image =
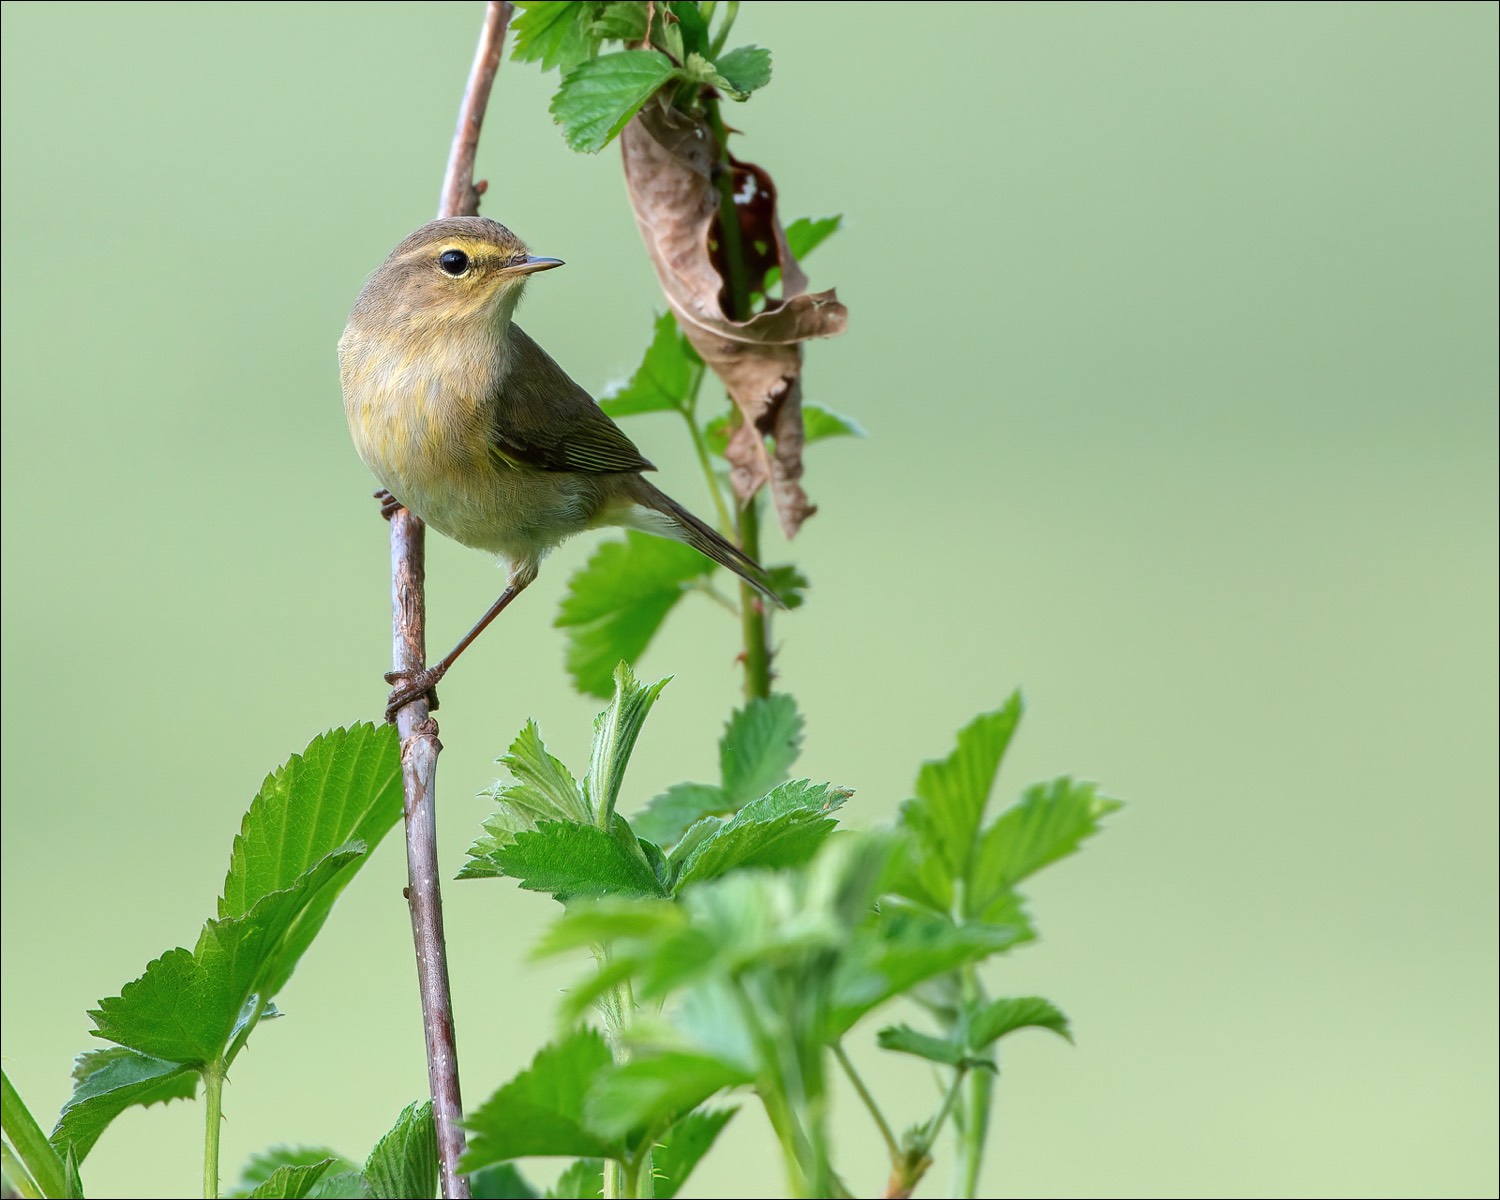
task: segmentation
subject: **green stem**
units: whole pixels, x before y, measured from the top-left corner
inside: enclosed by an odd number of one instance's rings
[[[742,321],[750,316],[750,298],[738,215],[734,198],[734,178],[728,162],[727,133],[716,103],[708,103],[707,116],[719,145],[722,166],[716,182],[720,195],[720,230],[722,257],[729,275],[727,282],[730,295],[729,317]],[[743,581],[740,586],[745,670],[745,695],[747,699],[768,698],[771,690],[771,654],[768,623],[763,602],[753,587]],[[740,547],[751,560],[760,561],[759,514],[753,496],[738,511],[738,538]],[[732,22],[737,5],[732,3],[727,8],[725,33]]]
[[[604,1161],[604,1200],[634,1200],[652,1195],[654,1177],[650,1144],[647,1140],[645,1150],[639,1157],[624,1161],[610,1158]],[[611,988],[598,1000],[597,1005],[605,1024],[607,1041],[616,1064],[627,1063],[631,1057],[627,1037],[635,1007],[631,983],[628,979]],[[594,947],[594,952],[602,967],[607,967],[612,956],[609,945],[601,944]]]
[[[645,1151],[637,1157],[624,1164],[625,1184],[625,1196],[631,1200],[650,1200],[654,1195],[654,1186],[655,1176],[650,1149],[655,1140],[659,1140],[659,1135],[653,1134],[644,1141]]]
[[[750,300],[739,218],[734,196],[734,175],[728,159],[727,132],[716,103],[707,104],[707,117],[719,144],[721,169],[717,172],[716,185],[720,194],[720,213],[719,228],[722,256],[729,273],[728,285],[730,300],[728,315],[731,319],[743,321],[750,316]]]
[[[732,982],[730,992],[754,1046],[761,1076],[755,1088],[781,1146],[791,1195],[795,1197],[821,1196],[809,1175],[808,1166],[812,1158],[811,1147],[804,1131],[800,1127],[789,1092],[786,1074],[781,1062],[782,1040],[765,1029],[757,1009],[756,999],[747,994],[743,981],[737,979]]]
[[[710,48],[710,57],[715,58],[720,54],[726,42],[734,23],[740,6],[738,0],[728,0],[725,9],[725,17],[720,29],[713,39]],[[705,4],[704,8],[710,11],[704,13],[705,23],[711,18],[712,12],[710,4]]]
[[[216,1060],[205,1065],[203,1072],[205,1109],[205,1123],[204,1194],[206,1200],[216,1200],[219,1193],[220,1136],[222,1119],[222,1095],[225,1067],[223,1060]]]
[[[840,1041],[834,1041],[831,1046],[833,1054],[844,1070],[859,1097],[870,1113],[887,1147],[893,1166],[901,1159],[901,1148],[874,1098],[855,1069]]]
[[[977,1194],[988,1129],[994,1074],[987,1069],[968,1072],[963,1105],[956,1119],[956,1138],[959,1155],[959,1178],[955,1193],[961,1197],[974,1198]],[[984,990],[975,968],[971,965],[961,970],[961,983],[965,1007],[972,1011],[984,1002]]]
[[[0,1165],[3,1165],[5,1177],[21,1196],[29,1200],[40,1200],[43,1193],[7,1142],[0,1142]]]
[[[700,578],[682,585],[687,589],[700,592],[735,616],[739,616],[740,610],[739,605],[714,587],[708,580]]]
[[[929,1124],[926,1139],[929,1144],[935,1140],[943,1124],[952,1110],[964,1082],[970,1073],[966,1067],[958,1067],[956,1071],[953,1083],[946,1093],[942,1106]]]
[[[960,1139],[962,1170],[962,1196],[972,1198],[978,1195],[979,1179],[985,1146],[994,1076],[988,1071],[974,1071],[968,1075],[963,1129]]]
[[[718,516],[720,531],[727,537],[733,536],[734,524],[728,507],[723,496],[704,435],[693,414],[685,412],[684,417],[688,425],[694,448],[701,468],[703,472]]]
[[[769,628],[763,600],[753,587],[741,580],[740,591],[745,673],[744,692],[747,699],[768,698],[771,693],[771,649],[769,643]],[[746,555],[754,561],[760,562],[759,527],[757,500],[753,496],[739,512],[739,544]]]
[[[0,1070],[0,1124],[3,1128],[4,1138],[0,1143],[11,1156],[6,1162],[15,1162],[20,1172],[13,1176],[18,1188],[24,1191],[23,1184],[28,1181],[36,1189],[30,1194],[40,1196],[60,1196],[66,1193],[69,1181],[62,1161],[3,1070]]]

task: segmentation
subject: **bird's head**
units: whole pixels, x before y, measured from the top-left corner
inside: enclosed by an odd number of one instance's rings
[[[486,218],[473,216],[438,219],[420,228],[403,240],[366,284],[352,318],[418,328],[436,326],[462,327],[477,321],[501,326],[508,321],[531,274],[563,265],[560,259],[532,256],[523,242],[505,226]]]

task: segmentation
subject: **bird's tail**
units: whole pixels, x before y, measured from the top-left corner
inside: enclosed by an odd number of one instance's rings
[[[775,590],[768,574],[760,565],[703,521],[644,479],[636,475],[633,499],[642,507],[651,510],[650,514],[640,514],[639,527],[647,531],[682,541],[739,576],[778,607],[785,608],[787,604]]]

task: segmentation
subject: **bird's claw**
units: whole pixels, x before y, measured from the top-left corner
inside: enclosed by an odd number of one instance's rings
[[[380,502],[380,515],[388,521],[403,507],[402,503],[394,497],[389,490],[383,488],[373,493],[374,498]]]
[[[429,711],[435,711],[439,706],[436,686],[445,672],[434,667],[430,667],[416,672],[394,671],[385,673],[384,678],[386,682],[393,685],[385,710],[386,722],[395,724],[398,711],[409,703],[425,695],[428,700]]]

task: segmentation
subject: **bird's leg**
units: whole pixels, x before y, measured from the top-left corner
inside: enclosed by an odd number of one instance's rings
[[[389,490],[383,488],[373,493],[374,498],[380,502],[380,515],[388,522],[403,505],[395,498]]]
[[[397,711],[411,701],[425,694],[429,694],[429,707],[434,710],[439,706],[434,688],[458,658],[508,605],[535,578],[535,570],[513,574],[507,586],[496,601],[447,655],[431,666],[416,672],[391,671],[384,675],[386,682],[394,685],[389,697],[385,712],[387,721],[394,723]]]

